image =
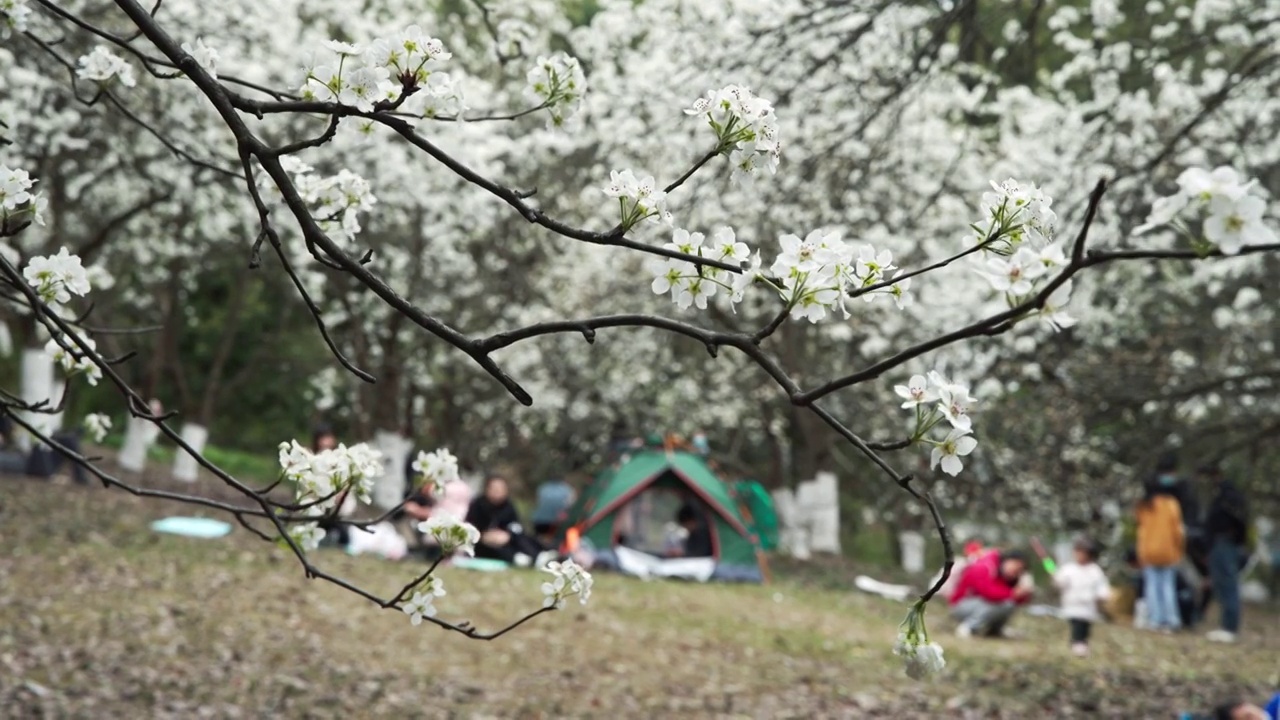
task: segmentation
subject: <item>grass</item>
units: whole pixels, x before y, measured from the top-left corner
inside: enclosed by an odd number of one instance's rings
[[[779,581],[767,587],[644,582],[599,573],[590,605],[544,616],[494,642],[478,642],[425,625],[413,628],[402,613],[378,609],[341,589],[305,578],[288,554],[238,529],[224,539],[203,541],[153,534],[147,522],[169,514],[200,514],[191,508],[147,501],[100,488],[56,487],[28,480],[0,479],[0,717],[547,717],[1149,717],[1166,717],[1232,696],[1261,699],[1280,684],[1278,618],[1250,611],[1239,647],[1210,646],[1195,637],[1152,636],[1116,626],[1099,627],[1094,659],[1080,660],[1067,654],[1061,623],[1025,617],[1016,622],[1028,639],[1015,641],[957,640],[935,608],[930,625],[947,650],[948,669],[938,681],[922,685],[905,679],[889,650],[903,607],[851,591],[823,589],[810,568],[802,580],[778,562]],[[532,572],[480,573],[443,569],[448,594],[438,604],[443,617],[494,629],[538,605],[540,577]],[[324,568],[385,595],[396,591],[421,566],[321,552]]]

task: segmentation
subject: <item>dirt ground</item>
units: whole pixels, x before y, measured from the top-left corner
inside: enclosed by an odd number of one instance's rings
[[[1061,621],[1023,617],[1016,622],[1022,640],[957,640],[938,606],[930,624],[946,651],[948,667],[940,679],[922,684],[905,679],[890,650],[904,608],[892,602],[781,575],[766,587],[642,582],[599,573],[591,603],[542,616],[495,642],[476,641],[423,624],[415,628],[401,612],[382,610],[342,589],[305,578],[287,553],[240,530],[214,541],[153,534],[147,523],[165,515],[206,513],[119,492],[0,477],[0,717],[46,718],[551,718],[574,717],[910,718],[1171,717],[1236,696],[1262,700],[1280,688],[1280,616],[1250,609],[1241,643],[1228,647],[1208,644],[1198,635],[1156,636],[1113,625],[1096,628],[1095,655],[1085,661],[1069,655]],[[448,594],[437,602],[443,617],[493,629],[540,604],[538,572],[487,573],[442,569]],[[395,593],[421,566],[320,551],[323,567],[378,593]]]

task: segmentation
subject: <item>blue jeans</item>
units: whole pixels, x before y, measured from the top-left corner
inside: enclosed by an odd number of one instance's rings
[[[1240,614],[1241,606],[1238,577],[1240,565],[1240,548],[1230,541],[1220,538],[1214,541],[1209,554],[1209,566],[1211,587],[1221,609],[1221,626],[1223,630],[1234,633],[1238,632],[1240,624]]]
[[[1151,627],[1175,629],[1181,627],[1181,622],[1176,593],[1176,566],[1144,566],[1143,570],[1144,588],[1144,599],[1147,607],[1148,621]]]

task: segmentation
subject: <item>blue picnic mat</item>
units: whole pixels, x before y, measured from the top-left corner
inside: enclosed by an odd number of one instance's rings
[[[169,517],[154,522],[150,525],[153,531],[199,538],[216,538],[224,536],[230,532],[232,528],[228,523],[208,518],[192,517]]]

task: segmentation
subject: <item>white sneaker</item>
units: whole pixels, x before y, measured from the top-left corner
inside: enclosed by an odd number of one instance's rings
[[[966,623],[962,623],[956,627],[956,635],[961,638],[970,638],[972,635],[972,628]]]
[[[516,567],[527,568],[532,564],[532,559],[529,555],[522,553],[516,553],[513,559]]]
[[[534,565],[535,569],[544,569],[548,563],[555,560],[557,557],[557,553],[552,550],[547,550],[540,553],[534,561]]]
[[[1232,643],[1236,641],[1236,634],[1222,629],[1217,629],[1207,633],[1206,637],[1209,641],[1223,643]]]

